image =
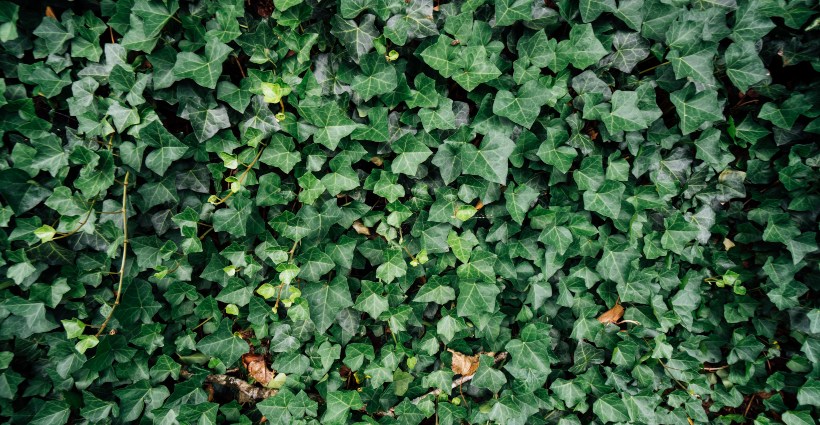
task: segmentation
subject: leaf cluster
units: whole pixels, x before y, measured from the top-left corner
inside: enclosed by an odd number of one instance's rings
[[[820,58],[816,0],[192,0],[104,0],[68,2],[0,2],[0,421],[16,424],[117,423],[164,424],[286,424],[514,424],[697,423],[814,424],[820,407],[820,281],[817,231],[820,208]]]

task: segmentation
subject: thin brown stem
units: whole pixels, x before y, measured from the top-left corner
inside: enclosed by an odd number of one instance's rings
[[[211,317],[210,317],[206,319],[190,330],[192,330],[192,331],[197,329],[201,327],[207,323],[213,318]]]
[[[296,249],[300,241],[301,240],[296,240],[298,241],[295,241],[291,249],[288,253],[289,253],[289,262],[292,262],[293,260]]]
[[[119,272],[119,279],[114,303],[104,322],[103,322],[95,336],[100,336],[103,332],[111,319],[117,307],[120,303],[127,255],[128,243],[129,243],[127,225],[127,192],[129,175],[129,171],[126,172],[123,182],[122,209],[123,239],[121,266]]]
[[[90,218],[91,213],[95,210],[92,208],[94,207],[96,200],[92,200],[90,207],[84,218],[77,227],[69,232],[60,234],[60,235],[54,237],[52,240],[57,240],[69,237],[76,233],[85,226]]]
[[[639,76],[640,75],[647,73],[660,67],[666,65],[670,63],[671,62],[667,61],[652,67],[651,67],[639,72]]]
[[[753,394],[750,398],[746,408],[743,415],[744,417],[748,417],[748,414],[755,399],[756,394]]]
[[[209,233],[213,231],[213,227],[210,227],[209,229],[204,232],[200,237],[199,235],[199,240],[203,240]]]
[[[730,366],[728,365],[722,365],[724,366],[714,367],[703,367],[702,370],[710,372],[712,372],[728,368]]]
[[[242,78],[246,78],[246,75],[242,66],[238,58],[238,56],[233,56],[233,58],[237,65],[241,74]]]

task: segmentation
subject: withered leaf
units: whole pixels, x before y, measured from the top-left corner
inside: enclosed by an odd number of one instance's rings
[[[602,314],[596,319],[603,324],[617,323],[623,316],[625,309],[619,304],[615,304],[613,307]]]
[[[470,376],[475,373],[479,365],[479,359],[481,354],[493,355],[496,354],[492,352],[486,353],[480,353],[470,356],[464,354],[450,349],[446,350],[452,354],[452,361],[451,368],[454,373],[464,376]]]
[[[370,236],[371,234],[370,229],[366,226],[361,222],[361,221],[358,220],[354,221],[352,226],[357,233],[361,235]]]
[[[270,381],[275,377],[276,373],[268,368],[263,355],[257,354],[248,354],[250,353],[243,355],[242,359],[243,363],[248,371],[248,373],[251,377],[262,385],[267,386]]]

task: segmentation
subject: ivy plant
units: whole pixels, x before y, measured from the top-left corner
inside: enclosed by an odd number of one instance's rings
[[[820,280],[817,232],[820,209],[820,44],[817,0],[80,0],[72,2],[1,2],[0,9],[0,422],[16,424],[464,424],[814,424],[820,412]]]

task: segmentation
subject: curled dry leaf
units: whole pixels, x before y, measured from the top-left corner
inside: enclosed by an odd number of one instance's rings
[[[242,356],[243,363],[248,371],[248,373],[251,377],[262,385],[267,386],[270,381],[275,377],[276,373],[268,368],[265,361],[264,356],[257,354],[251,354],[249,353]]]
[[[366,226],[361,222],[361,221],[358,220],[354,221],[352,226],[357,233],[361,235],[370,236],[371,234],[370,229]]]
[[[451,349],[447,349],[452,355],[452,361],[451,368],[454,373],[464,376],[470,376],[475,373],[479,365],[479,359],[481,354],[484,354],[493,356],[496,353],[492,352],[484,353],[484,352],[469,356]]]
[[[615,304],[613,307],[602,314],[596,319],[603,324],[617,323],[623,316],[625,309],[619,304]]]

